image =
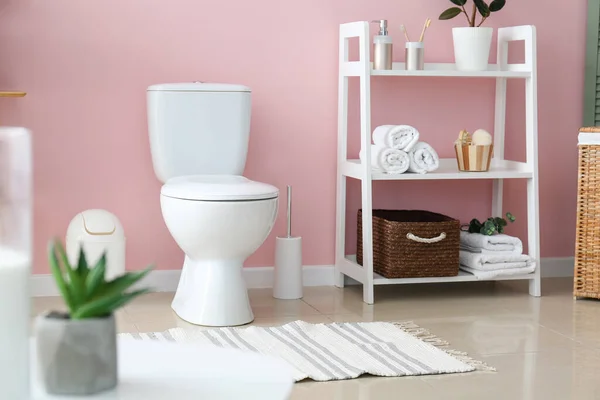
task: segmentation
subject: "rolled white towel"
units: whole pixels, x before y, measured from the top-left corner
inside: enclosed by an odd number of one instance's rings
[[[400,174],[405,172],[408,170],[410,163],[408,154],[401,150],[375,145],[371,145],[371,164],[373,168],[381,170],[384,172],[392,174]],[[365,158],[362,149],[359,156],[362,162]]]
[[[419,139],[420,135],[417,129],[411,126],[405,125],[383,125],[377,127],[372,134],[373,144],[401,150],[408,152],[415,146]]]
[[[534,265],[534,261],[530,256],[526,255],[507,254],[505,255],[488,255],[477,253],[473,253],[463,250],[459,250],[459,261],[462,266],[481,271],[496,271],[505,269],[524,268]]]
[[[410,172],[418,173],[422,174],[435,171],[439,168],[439,157],[436,151],[428,144],[424,142],[418,142],[409,153],[410,164],[409,169]]]
[[[492,255],[495,254],[515,254],[520,255],[523,251],[523,246],[522,241],[518,238],[503,234],[498,234],[489,236],[478,233],[472,233],[461,231],[460,234],[460,245],[462,249],[477,253]]]

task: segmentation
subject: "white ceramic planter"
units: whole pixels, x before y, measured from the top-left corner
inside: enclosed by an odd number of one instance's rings
[[[38,373],[47,393],[54,395],[69,395],[86,396],[114,388],[117,384],[117,357],[115,320],[113,315],[105,318],[95,318],[80,320],[73,320],[63,317],[56,312],[38,316],[36,323],[36,338]]]
[[[479,71],[486,70],[488,66],[491,45],[493,32],[493,28],[487,27],[454,27],[453,34],[455,58],[455,62],[458,70],[465,71]]]

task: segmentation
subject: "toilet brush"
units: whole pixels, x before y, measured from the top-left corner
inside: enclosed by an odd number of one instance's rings
[[[275,261],[273,297],[280,299],[299,299],[303,297],[302,253],[302,237],[293,237],[291,231],[291,197],[292,191],[291,186],[287,185],[287,237],[276,237]]]

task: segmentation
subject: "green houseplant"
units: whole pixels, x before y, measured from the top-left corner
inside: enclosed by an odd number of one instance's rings
[[[126,273],[109,281],[105,280],[106,266],[106,254],[103,254],[94,266],[90,268],[83,250],[80,250],[77,265],[71,266],[61,241],[55,240],[50,242],[48,252],[50,268],[56,284],[65,302],[68,312],[59,312],[53,311],[39,316],[36,321],[36,339],[39,371],[47,392],[56,395],[89,395],[114,388],[117,384],[117,359],[115,311],[137,297],[150,291],[146,288],[133,290],[132,286],[137,283],[152,270],[153,265],[141,271]]]
[[[440,14],[439,20],[450,20],[464,13],[468,23],[468,27],[457,27],[453,28],[453,35],[455,60],[458,70],[474,71],[487,70],[493,32],[492,28],[481,26],[491,15],[503,9],[507,0],[494,0],[488,3],[484,0],[471,0],[470,4],[468,0],[448,0],[454,5]]]
[[[504,229],[508,224],[508,222],[513,222],[517,219],[508,211],[506,214],[506,219],[501,217],[491,217],[486,220],[482,222],[475,218],[471,220],[469,224],[462,228],[470,233],[478,233],[489,236],[499,233],[501,234],[504,233]]]

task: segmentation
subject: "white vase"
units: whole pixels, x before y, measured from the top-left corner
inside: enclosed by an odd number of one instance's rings
[[[493,28],[487,27],[454,27],[453,32],[455,62],[458,70],[465,71],[479,71],[486,70],[488,66],[491,45],[493,32]]]

